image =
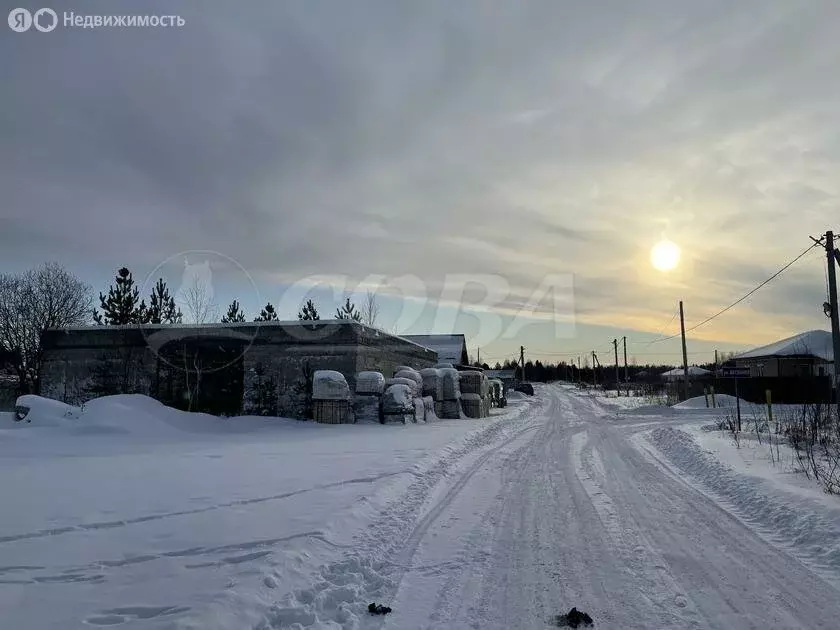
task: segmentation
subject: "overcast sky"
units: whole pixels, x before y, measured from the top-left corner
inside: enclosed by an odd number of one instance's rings
[[[686,301],[687,325],[698,322],[739,297],[809,245],[808,236],[839,228],[840,92],[840,3],[793,1],[440,1],[116,2],[62,2],[76,14],[181,14],[184,28],[58,28],[51,33],[1,31],[0,270],[14,270],[55,259],[102,291],[119,266],[126,265],[141,279],[161,265],[229,261],[242,283],[217,271],[219,301],[240,297],[250,314],[268,299],[278,303],[287,286],[313,274],[349,275],[353,283],[371,275],[420,278],[428,296],[438,295],[448,273],[502,276],[511,288],[497,311],[508,318],[549,276],[575,287],[562,307],[563,326],[538,326],[514,338],[482,342],[486,357],[508,356],[523,342],[535,352],[558,353],[605,347],[618,334],[637,342],[679,331],[671,319],[679,298]],[[816,249],[782,277],[713,323],[691,332],[691,348],[699,362],[714,348],[734,349],[829,325],[820,308],[825,298],[824,258]],[[664,236],[682,246],[683,258],[678,270],[665,275],[650,268],[649,249]],[[680,350],[668,343],[630,346],[640,362]],[[381,288],[387,317],[397,318],[400,291]],[[424,333],[444,321],[425,311],[410,330]],[[459,317],[458,324],[475,337],[476,325]]]

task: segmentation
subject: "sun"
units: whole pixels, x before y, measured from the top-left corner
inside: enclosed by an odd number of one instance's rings
[[[650,256],[651,263],[656,270],[663,271],[669,271],[675,269],[679,262],[681,251],[678,245],[668,240],[661,240],[651,249]]]

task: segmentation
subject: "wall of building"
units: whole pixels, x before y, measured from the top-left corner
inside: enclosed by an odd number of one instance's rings
[[[304,418],[308,415],[311,398],[311,379],[314,371],[323,369],[336,370],[345,375],[351,388],[355,387],[355,373],[364,370],[378,370],[390,376],[398,365],[409,365],[418,369],[437,363],[437,353],[412,343],[354,322],[327,321],[308,325],[297,322],[195,326],[95,327],[46,332],[42,340],[44,355],[42,374],[42,395],[77,405],[98,396],[115,393],[141,393],[174,405],[182,400],[170,391],[174,381],[182,388],[185,379],[172,379],[172,370],[184,369],[179,362],[179,352],[201,354],[200,347],[212,348],[223,344],[241,349],[238,363],[223,367],[227,370],[241,370],[240,374],[227,373],[230,381],[241,379],[241,401],[228,406],[236,412]],[[195,404],[207,406],[211,402],[205,397],[193,398]],[[205,410],[218,413],[219,406],[216,402]],[[220,384],[218,372],[212,381],[217,389]],[[192,357],[184,356],[184,365],[192,365]],[[180,398],[188,399],[186,389]]]

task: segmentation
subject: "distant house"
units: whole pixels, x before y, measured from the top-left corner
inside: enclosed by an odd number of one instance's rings
[[[685,372],[684,368],[676,368],[663,373],[659,376],[664,380],[670,382],[675,381],[682,381],[685,377]],[[695,366],[689,366],[688,371],[689,379],[695,378],[701,378],[712,375],[711,371]]]
[[[450,363],[454,365],[467,365],[469,362],[465,337],[463,334],[432,334],[428,335],[403,335],[402,337],[419,345],[437,352],[438,361],[442,363]]]
[[[749,351],[733,357],[736,367],[749,367],[751,376],[758,377],[821,376],[834,374],[832,337],[830,332],[821,330],[811,330]]]

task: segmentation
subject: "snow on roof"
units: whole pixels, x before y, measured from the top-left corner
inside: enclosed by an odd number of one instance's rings
[[[763,346],[759,347],[736,356],[735,359],[741,359],[765,357],[796,356],[814,356],[830,362],[833,361],[833,350],[831,333],[823,330],[812,330]]]
[[[684,368],[676,368],[660,374],[664,378],[684,378]],[[701,376],[710,374],[710,371],[696,366],[689,366],[688,371],[690,376]]]
[[[403,335],[403,338],[413,342],[437,352],[438,356],[438,361],[443,363],[447,362],[455,364],[462,364],[462,357],[466,350],[466,344],[464,334],[432,334],[430,335]]]

